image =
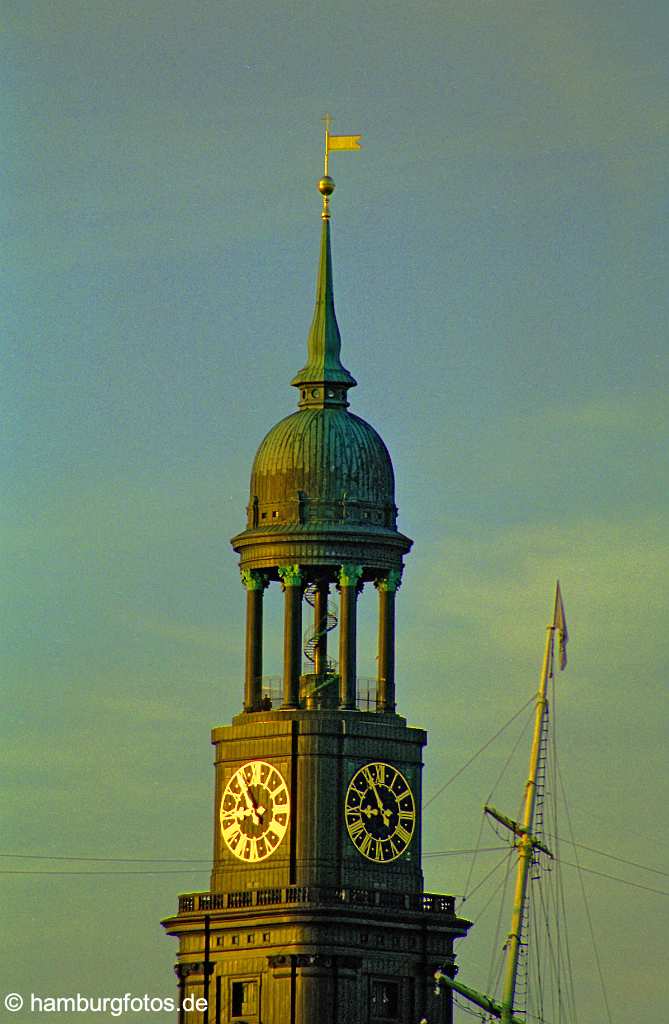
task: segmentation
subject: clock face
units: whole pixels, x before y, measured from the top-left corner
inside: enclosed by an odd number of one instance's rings
[[[287,786],[281,773],[268,762],[254,760],[243,765],[235,771],[225,788],[220,807],[220,824],[223,840],[230,851],[242,861],[255,862],[268,858],[278,848],[287,831],[290,812],[290,800]]]
[[[352,842],[361,854],[369,860],[381,863],[395,860],[406,851],[412,839],[415,827],[416,813],[414,798],[409,784],[400,771],[389,764],[375,761],[364,766],[355,773],[347,789],[345,804],[345,816],[348,833]]]

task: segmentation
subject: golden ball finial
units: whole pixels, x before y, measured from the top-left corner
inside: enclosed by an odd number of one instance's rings
[[[320,179],[317,186],[320,193],[325,197],[329,197],[333,192],[335,188],[334,179],[326,175]]]

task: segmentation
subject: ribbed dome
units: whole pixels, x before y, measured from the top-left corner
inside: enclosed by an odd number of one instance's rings
[[[250,491],[250,518],[255,526],[272,526],[291,522],[306,525],[364,523],[369,526],[395,527],[394,478],[390,456],[380,436],[369,424],[341,407],[304,408],[282,420],[271,429],[260,445],[253,464]]]
[[[348,392],[357,382],[341,363],[339,330],[334,308],[329,218],[323,215],[315,310],[307,342],[307,363],[290,382],[299,392],[298,410],[275,425],[260,444],[253,464],[246,529],[231,540],[239,554],[241,571],[261,571],[276,580],[279,568],[296,565],[324,579],[323,572],[334,581],[343,565],[361,566],[367,583],[391,571],[401,571],[403,558],[413,542],[397,530],[397,511],[394,501],[394,476],[390,456],[380,436],[368,423],[348,411]]]

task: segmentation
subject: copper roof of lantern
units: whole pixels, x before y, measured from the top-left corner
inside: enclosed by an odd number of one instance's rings
[[[329,212],[324,208],[314,316],[308,338],[307,362],[291,382],[299,391],[298,411],[277,423],[261,442],[252,467],[247,529],[232,539],[233,546],[240,554],[240,568],[275,570],[279,565],[298,562],[302,565],[336,565],[351,561],[360,562],[371,579],[375,571],[401,567],[403,556],[413,543],[397,531],[393,467],[387,448],[378,433],[366,421],[348,411],[347,391],[357,383],[340,361],[341,340],[334,307]],[[334,186],[329,178],[318,183],[322,194],[329,196]]]

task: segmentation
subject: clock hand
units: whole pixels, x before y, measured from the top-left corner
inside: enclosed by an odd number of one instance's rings
[[[259,812],[243,774],[239,776],[241,784],[243,788],[243,794],[248,804],[250,805],[249,812],[252,816],[255,824],[259,824]],[[262,811],[264,814],[264,807]]]
[[[392,812],[390,809],[386,808],[381,800],[376,783],[372,778],[370,773],[369,779],[370,785],[373,791],[377,801],[380,813],[382,816],[384,825],[387,826],[389,822]]]
[[[235,813],[236,819],[240,822],[246,818],[255,815],[256,813],[261,814],[264,812],[265,808],[258,808],[257,813],[253,808],[247,807],[242,807],[240,806]]]
[[[251,806],[250,812],[252,815],[254,820],[254,824],[258,824],[261,818],[267,810],[265,807],[256,803],[252,795],[248,785],[243,775],[240,777],[243,787],[246,799]]]
[[[370,784],[376,798],[378,805],[379,810],[385,821],[386,817],[390,815],[390,811],[386,810],[381,800],[376,783],[372,779],[370,774],[369,778]]]

